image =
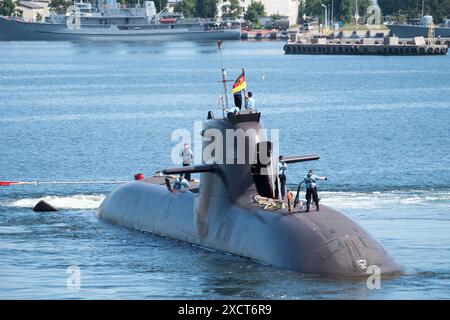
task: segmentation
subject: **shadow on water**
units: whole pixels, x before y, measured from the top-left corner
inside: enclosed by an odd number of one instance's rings
[[[63,42],[63,44],[68,44],[70,48],[74,49],[76,54],[85,54],[96,53],[113,55],[142,54],[161,55],[174,52],[181,55],[186,54],[217,55],[217,41],[211,41],[180,42],[160,41],[125,41],[121,42],[113,41],[97,41],[87,43],[83,41],[72,41],[68,42]],[[240,41],[234,40],[226,42],[232,44]]]

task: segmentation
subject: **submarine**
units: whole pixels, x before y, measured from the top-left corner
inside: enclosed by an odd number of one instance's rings
[[[307,212],[300,206],[294,207],[277,196],[277,160],[272,143],[267,137],[259,112],[243,111],[216,118],[210,111],[203,125],[202,135],[203,163],[198,165],[166,169],[152,177],[130,182],[119,187],[106,197],[96,213],[100,219],[116,224],[254,260],[259,263],[303,273],[311,273],[331,277],[358,277],[367,276],[369,266],[377,266],[382,274],[393,274],[401,272],[402,268],[380,243],[353,220],[332,208],[321,204],[320,211]],[[199,182],[193,182],[186,191],[175,191],[170,187],[178,174],[200,173]],[[236,144],[229,141],[237,138],[230,133],[245,132],[245,156],[239,159]],[[318,155],[284,156],[284,161],[289,164],[318,160]],[[218,134],[223,137],[222,149],[216,149],[208,153]]]
[[[163,169],[147,179],[141,174],[136,175],[134,180],[115,189],[104,199],[97,211],[98,218],[111,223],[193,244],[202,247],[251,259],[259,263],[302,273],[308,273],[331,277],[366,277],[374,270],[380,274],[391,276],[402,273],[403,268],[384,248],[376,239],[349,217],[330,207],[320,204],[320,211],[307,212],[302,206],[291,205],[292,195],[282,200],[278,175],[278,136],[268,136],[268,130],[264,128],[260,112],[241,108],[242,100],[234,96],[236,109],[228,109],[227,73],[222,61],[222,42],[218,41],[218,46],[220,54],[223,86],[222,117],[217,117],[209,110],[200,133],[202,148],[201,164]],[[177,177],[187,173],[200,173],[200,179],[191,183],[187,189],[181,191],[171,188]],[[283,156],[283,161],[288,164],[319,160],[319,155]],[[233,85],[246,91],[245,72],[242,68],[242,74]]]

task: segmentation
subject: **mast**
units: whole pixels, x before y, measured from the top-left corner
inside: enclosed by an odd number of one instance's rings
[[[247,96],[247,92],[246,88],[243,89],[244,93],[244,106],[246,110],[247,108],[247,102],[248,98]],[[246,82],[245,70],[246,69],[242,68],[242,73],[244,76]]]
[[[227,78],[227,74],[226,70],[223,66],[222,47],[222,45],[223,41],[219,41],[217,42],[220,55],[220,59],[222,75],[222,80],[224,91],[224,95],[225,103],[224,105],[224,101],[222,98],[222,103],[223,115],[225,118],[225,108],[228,108],[228,98],[227,91],[228,93]]]

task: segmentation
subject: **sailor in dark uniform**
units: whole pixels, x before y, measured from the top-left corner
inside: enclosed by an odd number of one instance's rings
[[[315,175],[312,169],[311,169],[305,177],[300,183],[298,187],[296,198],[294,202],[294,208],[298,202],[299,198],[300,189],[302,184],[305,184],[306,192],[307,209],[306,212],[309,212],[311,201],[311,197],[316,205],[317,212],[318,210],[319,212],[319,199],[317,191],[317,181],[320,180],[327,180],[327,177],[322,177]]]
[[[190,166],[192,161],[194,157],[193,153],[191,149],[187,143],[184,144],[184,149],[182,150],[180,154],[182,158],[183,166]],[[186,173],[185,176],[185,177],[187,180],[192,181],[190,173]]]
[[[286,179],[287,169],[287,165],[283,160],[283,156],[279,156],[278,169],[278,177],[280,182],[281,198],[284,200],[286,192]]]

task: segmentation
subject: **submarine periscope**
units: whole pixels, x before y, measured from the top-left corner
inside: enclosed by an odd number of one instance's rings
[[[261,121],[261,113],[242,110],[238,113],[228,113],[225,117],[215,118],[210,111],[203,124],[202,137],[202,150],[207,151],[216,140],[212,135],[220,133],[223,138],[222,149],[216,148],[207,158],[204,151],[203,164],[163,170],[161,174],[138,181],[132,181],[119,187],[107,196],[99,208],[97,213],[99,218],[112,223],[251,259],[259,263],[303,273],[309,273],[332,277],[366,277],[370,266],[377,266],[382,274],[393,274],[402,272],[402,266],[386,252],[383,246],[352,219],[332,208],[321,204],[319,212],[307,212],[301,207],[292,207],[277,196],[277,158]],[[181,192],[173,190],[169,187],[179,173],[200,173],[200,183],[193,182],[188,190]],[[286,156],[282,159],[287,163],[297,163],[318,160],[318,155]],[[234,142],[241,131],[245,133],[245,157],[244,161],[237,156],[239,149]],[[234,135],[226,134],[231,131]]]

